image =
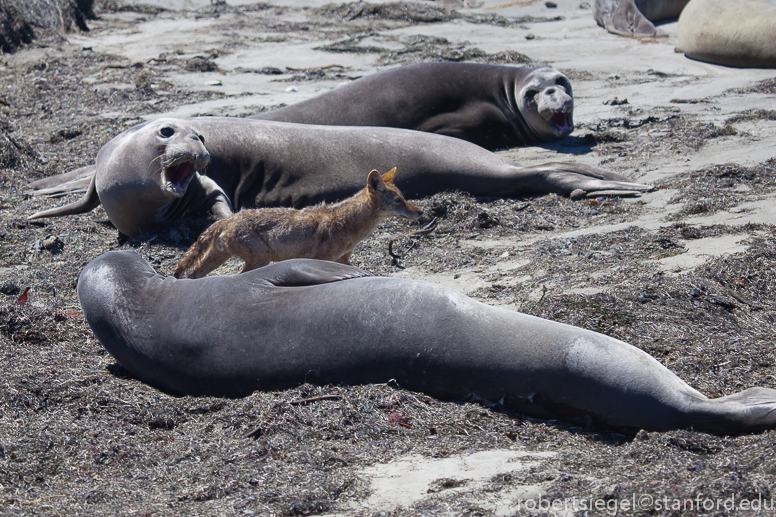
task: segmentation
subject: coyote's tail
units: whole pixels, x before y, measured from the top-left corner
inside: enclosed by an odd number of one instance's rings
[[[176,278],[188,277],[197,270],[216,244],[216,240],[220,235],[222,229],[220,224],[223,220],[216,222],[206,229],[184,255],[175,268],[172,275]]]

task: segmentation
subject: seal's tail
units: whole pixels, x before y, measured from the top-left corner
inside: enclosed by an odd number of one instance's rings
[[[228,254],[222,259],[224,252],[220,248],[218,241],[224,228],[226,219],[216,222],[204,231],[184,255],[175,268],[172,275],[176,278],[181,278],[185,276],[189,278],[200,278],[215,269],[228,259],[230,255]]]

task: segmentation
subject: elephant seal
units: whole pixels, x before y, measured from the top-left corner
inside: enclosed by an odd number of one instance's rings
[[[482,64],[445,62],[415,64],[388,70],[364,77],[315,97],[286,107],[254,115],[256,119],[309,124],[390,127],[417,130],[450,136],[469,141],[490,150],[528,145],[560,138],[573,132],[573,96],[570,81],[559,71],[547,67],[529,68]]]
[[[32,214],[30,220],[86,212],[101,203],[112,223],[125,235],[135,236],[159,223],[171,221],[189,212],[210,210],[217,218],[224,218],[243,207],[301,206],[343,199],[363,188],[363,170],[386,170],[396,167],[402,172],[395,185],[408,197],[421,197],[448,190],[462,190],[477,196],[512,196],[557,193],[568,194],[579,188],[595,196],[603,193],[633,194],[651,187],[631,182],[621,175],[595,167],[566,163],[554,163],[531,167],[521,167],[469,142],[441,135],[392,128],[306,125],[257,120],[220,117],[202,117],[186,119],[162,118],[132,127],[105,144],[98,154],[94,171],[82,169],[93,177],[86,193],[80,200],[69,205]],[[65,174],[67,181],[82,181]]]
[[[659,36],[664,35],[654,26],[653,22],[677,18],[689,0],[595,0],[593,4],[593,15],[598,24],[611,33],[626,36]]]
[[[723,0],[691,0],[679,16],[678,33],[679,45],[686,56],[697,60],[737,67],[776,68],[776,0],[739,0],[734,2]]]
[[[593,11],[596,21],[611,33],[628,36],[663,36],[655,27],[652,22],[670,19],[679,17],[678,30],[679,48],[690,58],[717,64],[738,67],[776,68],[776,0],[594,0]]]
[[[643,351],[618,340],[594,332],[486,305],[445,287],[423,281],[372,277],[360,269],[336,263],[306,259],[285,261],[238,275],[179,280],[160,276],[133,251],[111,251],[88,263],[78,278],[77,290],[84,316],[97,338],[117,361],[144,382],[173,394],[241,397],[257,390],[287,389],[303,383],[334,384],[384,383],[394,378],[401,387],[444,399],[460,400],[471,392],[493,401],[502,400],[507,407],[536,416],[598,422],[604,425],[662,431],[681,428],[724,434],[776,428],[776,389],[754,388],[722,398],[708,399]]]

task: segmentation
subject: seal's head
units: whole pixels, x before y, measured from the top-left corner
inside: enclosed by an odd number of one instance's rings
[[[95,184],[100,201],[112,223],[123,233],[131,236],[156,223],[165,221],[179,214],[177,209],[182,205],[189,185],[210,161],[203,137],[182,119],[162,118],[135,126],[125,131],[103,146],[97,157]]]
[[[515,93],[519,110],[535,135],[542,140],[553,140],[570,134],[574,130],[573,119],[573,96],[570,82],[563,74],[551,68],[543,67],[535,69],[522,83],[522,87]]]

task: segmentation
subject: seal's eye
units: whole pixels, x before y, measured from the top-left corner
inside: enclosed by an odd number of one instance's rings
[[[166,127],[162,127],[159,131],[159,134],[164,138],[168,138],[172,137],[175,133],[175,131],[172,127],[164,126]]]
[[[525,94],[525,99],[528,101],[533,101],[536,96],[539,92],[536,90],[528,90]]]
[[[200,135],[198,135],[198,137],[202,144],[206,143],[205,142],[205,140],[204,136]]]
[[[562,87],[568,91],[570,86],[567,80],[564,78],[559,77],[556,81],[556,85]]]

